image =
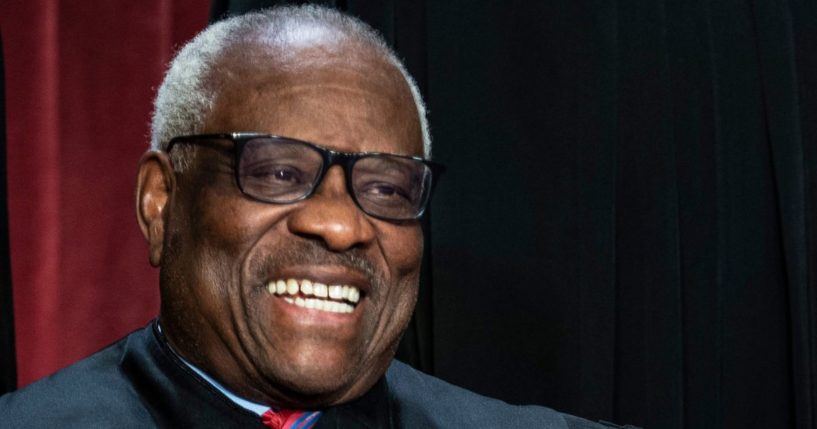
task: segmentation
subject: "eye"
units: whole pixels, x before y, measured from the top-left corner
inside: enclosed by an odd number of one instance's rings
[[[303,183],[304,179],[304,173],[299,169],[290,165],[267,165],[254,168],[249,172],[252,177],[260,179],[282,183],[289,183],[294,184]]]
[[[374,182],[366,184],[359,189],[359,191],[366,199],[391,200],[402,200],[409,199],[409,192],[395,184],[386,182]]]

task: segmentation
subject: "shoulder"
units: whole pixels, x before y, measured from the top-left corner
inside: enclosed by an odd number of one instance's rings
[[[418,371],[398,361],[394,361],[387,372],[386,378],[392,403],[397,410],[398,418],[405,427],[470,427],[474,428],[513,427],[530,427],[560,429],[607,429],[625,426],[610,425],[603,423],[595,423],[591,421],[557,412],[547,407],[526,405],[526,406],[513,405],[474,393]]]
[[[17,391],[0,396],[0,415],[4,416],[3,427],[18,428],[48,427],[58,420],[61,427],[115,426],[125,422],[138,421],[147,416],[131,384],[121,371],[119,364],[129,340],[141,330],[124,339],[54,374],[33,383]]]

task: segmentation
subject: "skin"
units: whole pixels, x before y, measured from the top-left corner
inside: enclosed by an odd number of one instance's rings
[[[283,206],[256,202],[242,195],[234,180],[229,142],[223,149],[198,147],[189,168],[180,173],[174,171],[167,153],[150,151],[141,159],[137,183],[137,219],[149,243],[151,264],[160,267],[161,325],[173,349],[238,394],[250,400],[282,407],[312,409],[349,401],[365,393],[387,369],[416,301],[423,242],[419,222],[388,222],[365,215],[347,193],[341,166],[332,167],[312,198]],[[251,46],[234,50],[238,59],[252,54],[255,61],[238,61],[226,57],[221,68],[231,72],[217,77],[221,90],[201,132],[257,131],[297,138],[340,151],[422,155],[422,141],[418,115],[408,87],[398,70],[365,47],[351,46],[309,49],[277,58]],[[327,284],[351,284],[361,287],[362,299],[351,314],[330,313],[297,307],[265,291],[269,279],[309,279]]]

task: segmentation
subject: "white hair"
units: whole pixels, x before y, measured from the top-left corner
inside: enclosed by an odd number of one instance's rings
[[[425,157],[431,157],[431,142],[424,103],[416,84],[394,52],[376,31],[358,19],[329,8],[312,5],[298,6],[281,6],[232,17],[209,26],[183,47],[172,61],[156,96],[151,127],[151,149],[166,150],[170,139],[176,136],[200,133],[205,119],[212,111],[219,86],[213,83],[224,70],[219,68],[220,63],[234,46],[252,44],[273,48],[282,55],[303,48],[346,42],[356,43],[371,49],[399,70],[409,86],[419,116]],[[189,160],[189,151],[182,150],[173,160],[178,168],[183,168]]]

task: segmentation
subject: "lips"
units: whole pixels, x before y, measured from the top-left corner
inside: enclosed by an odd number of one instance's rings
[[[271,294],[282,298],[286,303],[305,308],[334,313],[351,313],[360,301],[361,293],[359,288],[349,285],[328,285],[307,279],[289,279],[270,280],[267,285],[267,291]]]

